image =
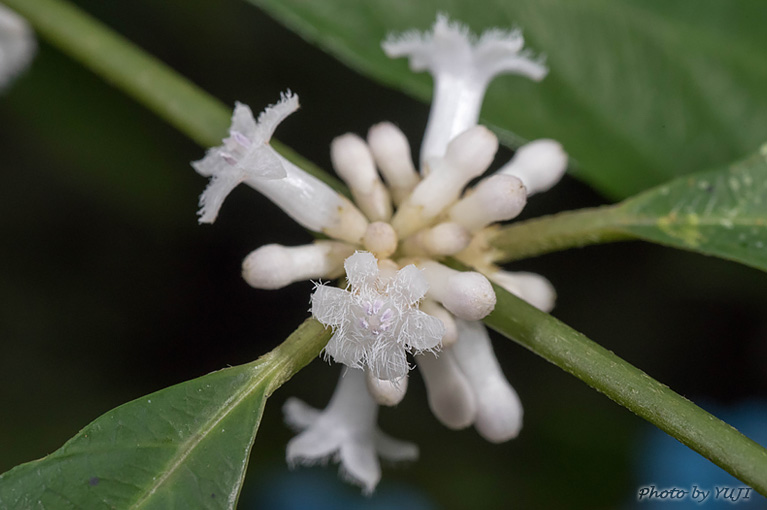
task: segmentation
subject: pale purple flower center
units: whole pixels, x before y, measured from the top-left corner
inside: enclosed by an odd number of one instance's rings
[[[394,322],[395,315],[391,308],[387,307],[383,310],[385,303],[383,300],[375,299],[377,300],[363,302],[362,306],[366,315],[361,318],[359,323],[361,327],[369,331],[376,336],[390,329]]]
[[[248,139],[245,135],[238,131],[231,131],[231,137],[224,140],[225,146],[231,150],[233,154],[221,151],[220,155],[229,165],[233,166],[237,165],[238,161],[252,146],[252,141]]]

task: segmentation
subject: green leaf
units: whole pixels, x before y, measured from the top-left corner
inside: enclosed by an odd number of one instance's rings
[[[497,250],[492,256],[495,262],[503,262],[576,246],[627,239],[640,239],[732,260],[767,271],[767,144],[758,153],[743,161],[722,169],[698,173],[655,188],[613,206],[569,212],[510,225],[490,233],[489,243]]]
[[[767,494],[767,450],[733,428],[617,356],[556,319],[540,311],[499,287],[495,286],[497,301],[496,309],[484,320],[489,326],[571,374],[659,428],[718,465],[762,494]]]
[[[744,0],[708,0],[696,2],[678,2],[634,0],[487,0],[480,4],[469,1],[354,0],[249,0],[355,69],[426,101],[431,95],[431,80],[427,74],[410,72],[404,59],[390,60],[380,51],[380,42],[389,32],[430,28],[439,10],[465,23],[476,33],[490,27],[522,26],[529,48],[546,55],[551,74],[539,84],[514,76],[499,77],[490,88],[483,110],[483,122],[498,128],[499,134],[514,146],[520,140],[509,132],[527,139],[546,137],[559,139],[578,164],[576,174],[613,198],[623,198],[691,171],[723,165],[752,153],[767,136],[767,95],[763,92],[767,79],[767,33],[759,21],[767,17],[767,3]]]
[[[0,477],[0,509],[56,508],[190,509],[235,509],[251,449],[267,397],[290,377],[318,355],[331,335],[320,323],[310,319],[295,331],[284,343],[268,354],[249,364],[222,370],[157,392],[120,406],[95,420],[58,450],[42,459],[18,466]]]
[[[767,144],[757,155],[724,169],[700,173],[654,189],[626,201],[617,208],[623,231],[645,240],[729,259],[767,271]]]

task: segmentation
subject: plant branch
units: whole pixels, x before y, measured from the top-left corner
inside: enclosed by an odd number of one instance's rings
[[[767,450],[733,428],[609,351],[568,326],[495,285],[498,301],[494,312],[484,320],[492,328],[576,377],[622,406],[648,421],[752,487],[763,495],[767,495]]]
[[[635,237],[619,229],[619,206],[603,206],[598,207],[565,212],[510,224],[488,233],[487,241],[492,249],[491,255],[493,263],[503,263],[576,247],[580,247],[595,244],[635,239]]]

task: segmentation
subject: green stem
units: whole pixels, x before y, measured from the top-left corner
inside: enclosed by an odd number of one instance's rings
[[[484,320],[489,326],[581,380],[590,386],[659,428],[724,469],[762,494],[767,496],[767,450],[747,437],[614,354],[563,323],[533,307],[515,296],[496,286],[497,304],[495,311]]]
[[[330,339],[333,330],[326,327],[313,318],[309,318],[302,323],[284,342],[268,353],[256,360],[253,364],[274,363],[274,370],[277,375],[269,380],[269,386],[266,392],[267,397],[313,360],[317,358]]]
[[[222,140],[227,134],[230,123],[231,109],[165,65],[98,21],[64,0],[3,0],[4,4],[16,11],[28,20],[40,36],[152,111],[205,148],[220,145]],[[339,191],[344,192],[345,188],[341,182],[273,138],[270,144],[286,158]]]
[[[634,239],[634,237],[618,229],[618,206],[601,206],[603,207],[575,210],[510,224],[489,233],[487,240],[492,248],[492,262],[502,263],[575,247],[581,247],[586,245]]]

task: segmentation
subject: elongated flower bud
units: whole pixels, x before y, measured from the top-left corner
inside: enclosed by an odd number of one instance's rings
[[[437,303],[429,299],[425,299],[421,304],[420,309],[424,312],[440,320],[444,326],[444,333],[441,344],[443,348],[451,347],[457,340],[457,329],[453,315]]]
[[[459,335],[458,342],[452,347],[452,351],[461,370],[467,378],[473,390],[477,404],[477,413],[475,421],[475,428],[487,440],[496,443],[504,442],[517,436],[522,426],[523,411],[518,395],[505,378],[495,356],[487,331],[482,323],[457,320]]]
[[[441,223],[431,228],[426,228],[419,231],[415,234],[411,236],[402,243],[402,252],[409,256],[416,256],[425,255],[441,257],[453,255],[463,250],[468,245],[471,240],[471,236],[467,229],[455,222]]]
[[[447,206],[456,201],[464,187],[471,179],[480,175],[489,167],[498,148],[498,141],[495,135],[483,126],[476,126],[469,129],[450,142],[445,157],[431,160],[432,170],[416,187],[410,196],[400,207],[392,220],[392,225],[401,237],[406,237],[423,227],[439,215]]]
[[[449,212],[450,219],[470,232],[475,232],[495,222],[508,220],[517,216],[522,210],[526,203],[526,190],[518,178],[508,175],[495,175],[480,181],[478,186],[465,197],[452,206]]]
[[[423,273],[429,285],[428,296],[441,303],[445,308],[458,317],[468,320],[479,320],[485,317],[494,309],[496,302],[496,297],[491,284],[486,277],[479,273],[470,271],[464,272],[454,270],[439,263],[429,260],[418,260],[418,266],[423,268]]]
[[[488,278],[509,292],[516,295],[537,308],[548,313],[553,309],[556,299],[556,292],[552,284],[544,277],[534,273],[526,272],[511,272],[500,270],[488,274]]]
[[[392,212],[392,205],[388,191],[380,179],[371,153],[365,141],[356,135],[349,133],[334,139],[331,145],[331,160],[336,171],[341,178],[349,187],[356,202],[368,218],[372,221],[388,221]]]
[[[566,171],[568,163],[568,157],[560,143],[549,139],[540,139],[526,144],[519,148],[511,160],[498,171],[499,174],[511,175],[520,179],[527,190],[528,195],[548,190],[560,180]]]
[[[409,144],[404,134],[393,124],[389,122],[382,122],[371,127],[368,133],[367,141],[370,149],[387,185],[391,192],[394,203],[398,205],[407,197],[420,180],[419,176],[413,164]]]
[[[354,252],[354,248],[344,243],[329,241],[317,241],[309,245],[294,247],[287,247],[275,244],[265,245],[250,253],[243,261],[242,270],[243,277],[250,286],[262,289],[277,289],[298,281],[321,278],[335,278],[342,275],[344,260]]]
[[[439,421],[449,428],[455,430],[466,428],[473,423],[476,417],[476,399],[472,389],[465,375],[461,371],[450,350],[443,350],[437,358],[434,354],[428,353],[415,356],[416,363],[423,376],[427,391],[427,397],[430,408]]]
[[[374,254],[379,261],[388,258],[396,251],[398,243],[398,238],[395,231],[390,224],[383,222],[375,222],[368,225],[367,229],[363,238],[363,245],[366,250]]]

